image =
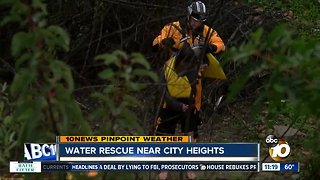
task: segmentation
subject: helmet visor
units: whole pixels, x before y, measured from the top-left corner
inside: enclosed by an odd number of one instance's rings
[[[203,21],[201,22],[206,21],[206,15],[205,14],[201,14],[192,12],[190,15],[194,20],[199,21]]]

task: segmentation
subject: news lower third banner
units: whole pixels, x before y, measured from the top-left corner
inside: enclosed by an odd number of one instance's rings
[[[59,143],[58,146],[57,161],[70,161],[77,162],[75,161],[116,162],[122,161],[123,162],[246,162],[259,161],[259,144],[255,143],[221,143],[217,144],[213,143]]]
[[[86,171],[242,171],[259,172],[259,162],[223,162],[189,163],[183,163],[179,162],[175,163],[171,162],[167,163],[141,162],[137,163],[113,162],[103,162],[96,163],[90,162],[23,162],[11,161],[10,164],[10,173],[38,173],[42,172],[77,171],[85,172]]]
[[[260,147],[258,143],[191,143],[189,136],[58,136],[55,143],[24,143],[24,158],[25,162],[20,162],[14,161],[10,162],[10,172],[15,173],[29,173],[59,171],[148,171],[152,170],[157,171],[251,171],[259,171],[259,155]],[[269,168],[274,166],[265,166]]]

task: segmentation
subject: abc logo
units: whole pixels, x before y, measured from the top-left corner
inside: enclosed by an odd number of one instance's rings
[[[266,143],[269,147],[269,153],[271,157],[273,160],[278,161],[284,161],[289,157],[291,150],[291,149],[287,142],[283,139],[278,139],[276,136],[272,135],[268,135],[265,141]]]

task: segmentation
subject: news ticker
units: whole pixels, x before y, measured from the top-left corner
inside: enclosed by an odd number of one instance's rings
[[[101,162],[98,163],[78,162],[26,162],[10,161],[10,173],[39,173],[43,172],[74,171],[82,172],[89,171],[234,171],[255,172],[259,172],[259,162],[232,162],[202,163],[194,163],[196,162],[188,163],[156,163],[152,162],[146,163],[137,162],[133,163],[111,163]]]
[[[259,172],[261,167],[261,171],[274,172],[300,172],[300,163],[296,162],[266,163],[261,163],[261,166],[259,162],[222,162],[200,163],[156,163],[152,162],[146,163],[111,163],[101,162],[97,163],[79,162],[42,162],[38,161],[32,162],[26,162],[10,161],[10,173],[33,173],[50,172],[69,171],[73,172],[100,171],[231,171],[254,172]]]

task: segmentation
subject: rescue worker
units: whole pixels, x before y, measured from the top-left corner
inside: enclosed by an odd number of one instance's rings
[[[195,131],[197,127],[196,121],[194,120],[196,113],[195,103],[196,83],[198,82],[197,77],[197,70],[196,65],[199,60],[194,51],[189,44],[185,43],[179,52],[178,55],[171,58],[165,63],[163,70],[160,76],[161,83],[166,85],[161,87],[161,91],[165,91],[164,100],[165,100],[161,109],[158,120],[158,125],[156,131],[156,135],[174,135],[175,133],[176,127],[179,122],[181,123],[181,130],[183,134],[189,135]],[[166,179],[169,172],[165,171],[159,174],[159,179]],[[188,179],[194,179],[196,175],[194,172],[187,172]]]
[[[165,90],[164,102],[159,115],[159,124],[156,131],[156,135],[174,135],[177,123],[181,121],[181,129],[183,133],[193,132],[195,125],[196,127],[195,121],[191,121],[193,117],[189,115],[189,113],[193,114],[192,110],[195,110],[195,98],[197,78],[196,67],[197,62],[198,64],[198,59],[195,54],[191,47],[187,43],[180,51],[178,55],[173,57],[166,62],[164,66],[163,70],[160,76],[161,84],[165,84],[167,86],[161,86],[161,91]]]
[[[192,47],[201,45],[202,46],[204,45],[206,38],[208,41],[208,45],[206,49],[206,52],[214,53],[218,53],[224,51],[225,47],[223,42],[216,31],[208,26],[204,24],[207,19],[207,12],[206,7],[204,3],[200,1],[196,1],[191,4],[187,7],[187,17],[178,21],[170,23],[164,26],[159,35],[154,39],[153,44],[153,48],[162,48],[167,47],[174,51],[182,48],[184,42],[187,42]]]
[[[188,43],[192,47],[203,47],[205,54],[210,53],[215,54],[224,51],[225,47],[223,42],[216,31],[208,26],[204,24],[207,19],[207,12],[206,7],[204,3],[200,1],[196,1],[187,6],[187,17],[179,20],[175,22],[170,23],[164,26],[159,35],[154,39],[153,44],[154,49],[169,49],[173,55],[180,49],[181,49],[184,43]],[[197,111],[198,121],[198,125],[202,124],[199,114],[201,106],[202,83],[201,80],[197,82],[196,88],[197,90],[195,96],[195,106]],[[199,62],[202,62],[201,68],[206,66],[208,62],[205,59]],[[198,134],[197,129],[196,128],[193,138],[197,140]],[[201,73],[197,72],[200,75],[197,77],[201,79]]]

